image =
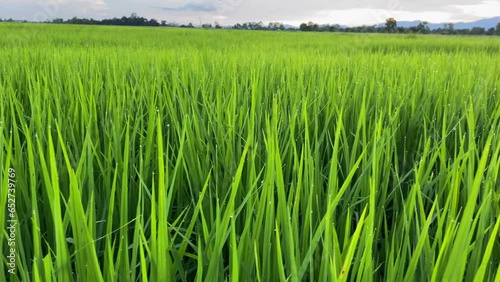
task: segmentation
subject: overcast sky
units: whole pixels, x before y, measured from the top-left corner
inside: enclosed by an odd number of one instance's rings
[[[479,19],[500,16],[500,1],[454,0],[422,0],[417,3],[413,0],[318,0],[298,1],[276,0],[195,0],[191,1],[169,0],[163,1],[155,0],[0,0],[0,18],[10,18],[33,21],[57,18],[70,18],[74,16],[98,19],[126,16],[136,12],[139,16],[172,22],[200,24],[218,22],[223,25],[233,24],[237,22],[258,21],[268,22],[275,21],[297,25],[303,22],[311,21],[322,24],[328,23],[333,24],[356,25],[382,23],[389,17],[394,17],[397,21],[416,20],[424,20],[436,23],[444,22],[473,21]]]

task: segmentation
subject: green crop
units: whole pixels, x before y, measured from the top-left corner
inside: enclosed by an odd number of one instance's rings
[[[31,24],[0,24],[0,206],[7,207],[8,168],[16,170],[16,275],[7,272],[8,236],[6,207],[0,212],[1,248],[4,267],[0,271],[0,281],[406,281],[500,281],[500,179],[500,39],[491,37],[460,37],[338,34],[79,26]]]

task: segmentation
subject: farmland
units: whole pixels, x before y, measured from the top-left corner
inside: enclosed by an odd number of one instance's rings
[[[9,236],[7,208],[0,212],[2,263],[0,281],[408,281],[500,281],[500,239],[500,38],[480,37],[338,34],[151,28],[70,26],[0,23],[0,205],[7,207],[10,171],[15,169],[16,275],[8,273]]]

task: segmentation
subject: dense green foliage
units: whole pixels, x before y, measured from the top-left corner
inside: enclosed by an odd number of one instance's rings
[[[106,27],[0,24],[0,206],[5,207],[8,168],[16,169],[17,245],[17,275],[12,277],[4,267],[0,272],[0,281],[225,281],[384,281],[490,281],[499,279],[500,244],[498,238],[500,222],[500,40],[496,38],[470,38],[420,36],[289,33]],[[0,243],[5,265],[7,249],[6,214],[1,210],[0,227],[5,237]]]

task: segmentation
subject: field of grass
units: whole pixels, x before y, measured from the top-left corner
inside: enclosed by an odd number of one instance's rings
[[[500,281],[500,179],[500,38],[337,34],[69,26],[14,24],[0,24],[0,219],[2,263],[0,281],[456,281]],[[8,273],[9,235],[8,188],[15,178],[16,275]]]

